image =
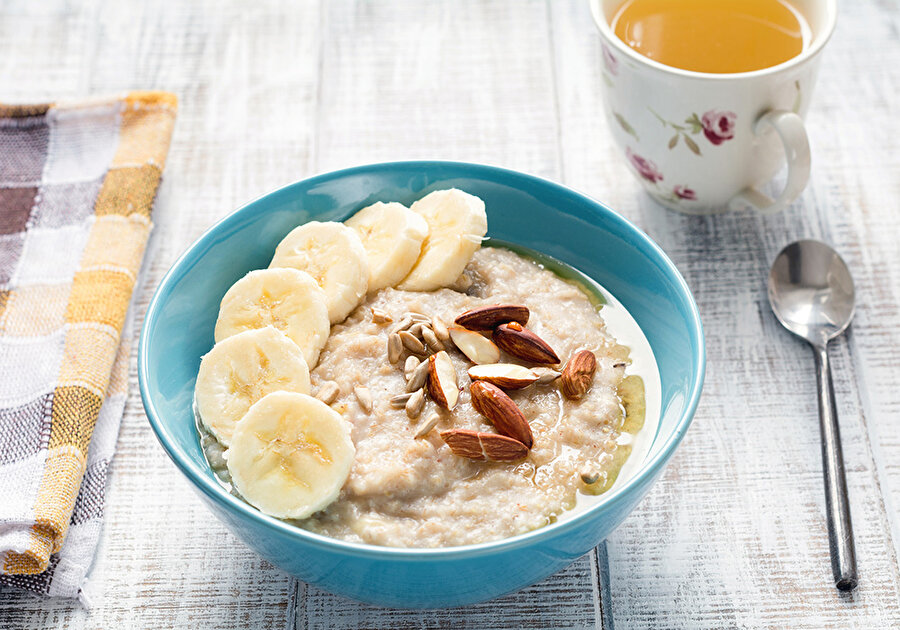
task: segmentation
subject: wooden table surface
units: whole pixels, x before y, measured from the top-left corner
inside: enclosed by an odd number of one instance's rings
[[[215,221],[252,198],[293,180],[345,166],[393,159],[442,158],[497,164],[560,181],[606,202],[648,232],[675,261],[696,295],[706,328],[709,364],[704,395],[692,428],[661,481],[609,541],[558,574],[517,594],[469,609],[419,612],[377,609],[342,599],[291,578],[255,556],[213,519],[154,439],[139,400],[133,352],[130,395],[112,468],[104,535],[92,575],[93,609],[8,590],[0,590],[0,627],[7,628],[582,628],[900,628],[900,243],[900,4],[895,0],[855,0],[842,5],[837,30],[826,51],[808,123],[814,160],[811,181],[802,198],[780,216],[760,217],[749,211],[709,217],[687,217],[662,209],[641,192],[614,146],[602,116],[600,49],[585,0],[380,2],[267,0],[216,2],[7,0],[0,5],[0,101],[48,100],[132,89],[166,89],[178,93],[181,108],[155,215],[156,228],[146,261],[147,279],[138,297],[138,323],[157,282],[182,250]],[[801,236],[823,239],[838,248],[855,275],[859,304],[855,323],[831,351],[861,577],[858,592],[841,595],[831,585],[819,446],[813,356],[804,344],[781,329],[769,312],[763,279],[779,248]]]

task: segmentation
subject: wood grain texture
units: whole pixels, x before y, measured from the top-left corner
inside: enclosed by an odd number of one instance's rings
[[[112,470],[106,523],[92,582],[97,595],[90,615],[77,605],[0,589],[0,628],[506,628],[887,628],[900,626],[900,422],[900,358],[900,247],[900,123],[895,114],[900,102],[900,4],[886,0],[861,0],[843,12],[824,61],[809,120],[814,162],[811,186],[787,213],[765,219],[746,212],[706,218],[684,217],[662,209],[641,193],[608,135],[600,99],[599,43],[584,0],[423,2],[303,1],[70,2],[13,0],[0,7],[0,100],[41,100],[134,88],[174,90],[182,101],[138,301],[138,325],[157,282],[182,250],[212,223],[252,197],[315,172],[380,160],[434,158],[488,162],[556,179],[603,200],[645,229],[673,258],[696,294],[706,326],[709,366],[703,401],[687,439],[657,487],[605,546],[542,583],[505,598],[466,610],[398,611],[363,606],[295,581],[255,556],[215,522],[158,446],[141,409],[133,356],[131,391]],[[861,304],[851,333],[831,350],[862,580],[857,594],[840,597],[830,585],[812,354],[778,326],[768,310],[763,279],[778,249],[798,236],[823,238],[839,248],[854,272]]]
[[[560,94],[565,181],[605,201],[643,227],[673,258],[695,293],[705,325],[709,364],[703,398],[695,423],[660,484],[608,542],[612,617],[617,628],[715,628],[727,627],[886,628],[900,624],[896,539],[890,523],[898,514],[884,502],[887,462],[896,461],[896,442],[879,437],[897,429],[892,419],[875,417],[896,409],[897,395],[877,379],[897,380],[897,363],[886,348],[874,357],[872,343],[862,348],[860,337],[883,334],[896,314],[875,311],[866,294],[875,289],[883,302],[896,304],[899,285],[858,261],[875,238],[887,242],[889,234],[859,233],[866,221],[857,212],[861,168],[853,163],[863,151],[882,156],[896,153],[896,122],[891,116],[889,86],[898,84],[897,77],[885,76],[899,49],[889,41],[897,7],[869,3],[844,16],[825,58],[809,121],[814,157],[813,179],[802,199],[781,215],[766,218],[747,212],[710,217],[687,217],[660,210],[639,188],[624,166],[600,117],[599,91],[585,92],[583,84],[600,85],[599,46],[584,3],[552,3],[555,40],[568,42],[556,64]],[[836,343],[831,350],[862,582],[855,595],[841,596],[832,588],[825,522],[813,364],[810,349],[781,329],[769,311],[764,282],[769,265],[782,246],[799,237],[824,238],[845,254],[857,278],[861,304],[852,334]],[[869,158],[865,170],[866,182],[885,199],[897,197],[896,165]],[[861,135],[861,120],[885,132],[873,149]],[[900,215],[880,215],[880,229],[896,234]],[[863,84],[864,97],[850,99],[848,81]]]

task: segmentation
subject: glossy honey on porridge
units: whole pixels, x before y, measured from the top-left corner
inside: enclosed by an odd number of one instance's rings
[[[314,319],[304,330],[280,283],[248,292],[241,303],[223,301],[222,317],[247,329],[223,338],[203,360],[196,392],[204,451],[213,470],[233,492],[264,512],[314,532],[349,541],[401,547],[443,547],[485,542],[526,532],[560,519],[588,496],[600,495],[614,485],[629,458],[640,461],[648,447],[658,415],[658,374],[645,338],[621,305],[588,279],[552,259],[503,247],[480,247],[487,228],[484,206],[478,198],[456,190],[434,192],[407,208],[399,204],[375,204],[347,221],[348,229],[300,226],[289,238],[291,269],[310,276],[320,288],[321,309],[311,308]],[[326,341],[314,348],[323,313],[342,312],[350,303],[349,316],[334,322]],[[299,339],[317,354],[304,371],[285,348]],[[243,351],[230,359],[232,368],[209,369],[226,361],[221,346],[237,338]],[[346,263],[347,241],[365,253]]]

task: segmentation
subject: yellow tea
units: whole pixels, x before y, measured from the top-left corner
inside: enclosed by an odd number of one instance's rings
[[[808,37],[809,28],[801,14],[785,0],[625,0],[611,19],[611,28],[622,41],[637,52],[660,63],[687,70],[708,73],[735,73],[753,71],[777,65],[800,54]]]

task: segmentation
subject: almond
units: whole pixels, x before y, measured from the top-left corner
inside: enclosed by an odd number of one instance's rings
[[[538,381],[539,375],[534,371],[521,365],[506,363],[495,363],[486,365],[476,365],[468,370],[469,377],[474,381],[485,381],[506,390],[521,389]]]
[[[581,350],[570,358],[562,372],[559,382],[560,389],[565,397],[574,400],[582,398],[586,393],[590,389],[596,368],[596,357],[590,350]]]
[[[545,385],[551,383],[562,375],[561,373],[550,368],[540,367],[533,370],[538,377],[536,383],[540,385]]]
[[[505,304],[497,304],[469,310],[458,316],[455,320],[456,324],[465,328],[478,331],[490,331],[500,324],[515,321],[525,326],[529,318],[529,309],[525,306]]]
[[[499,362],[500,357],[500,351],[495,343],[478,333],[459,326],[450,326],[448,330],[450,338],[460,351],[464,354],[473,362],[477,364],[487,364]]]
[[[453,409],[457,403],[459,396],[457,374],[450,358],[446,351],[441,351],[429,357],[428,362],[428,370],[427,389],[432,399],[439,405],[449,410]]]
[[[510,462],[519,460],[527,456],[529,450],[522,443],[514,439],[501,435],[461,429],[453,429],[439,433],[442,439],[455,455],[479,461],[489,460],[500,462]]]
[[[494,330],[492,338],[496,345],[510,354],[526,361],[538,364],[558,364],[560,360],[552,348],[540,337],[517,322],[510,322],[499,326]]]
[[[489,419],[500,434],[510,437],[520,442],[530,449],[533,445],[533,436],[529,423],[515,402],[504,392],[496,386],[484,381],[475,381],[470,388],[472,405],[477,411]]]

